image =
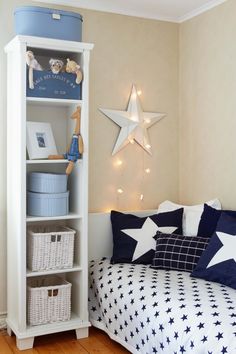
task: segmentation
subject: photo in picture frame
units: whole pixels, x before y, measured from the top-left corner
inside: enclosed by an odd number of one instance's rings
[[[57,150],[52,130],[50,123],[38,122],[33,122],[29,121],[27,124],[27,135],[26,139],[28,155],[30,160],[37,159],[47,159],[49,155],[58,155]]]

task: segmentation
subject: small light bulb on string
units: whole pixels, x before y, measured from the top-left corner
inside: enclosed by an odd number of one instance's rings
[[[148,150],[149,148],[150,150],[151,146],[150,144],[146,144],[145,146]]]
[[[148,118],[146,118],[145,121],[146,124],[148,124],[152,121]]]
[[[104,210],[104,213],[110,213],[112,209],[113,208],[108,208]]]
[[[122,194],[123,192],[124,191],[120,188],[118,188],[117,191],[118,194]]]
[[[134,139],[133,138],[129,138],[129,142],[132,144],[134,144]]]
[[[151,171],[150,168],[146,168],[145,171],[148,175]]]
[[[142,201],[144,197],[144,195],[142,193],[140,196],[140,200]]]
[[[138,89],[137,94],[139,97],[142,93],[142,91],[140,90],[139,91]]]
[[[119,159],[118,159],[116,163],[117,166],[121,166],[123,163],[123,161]]]

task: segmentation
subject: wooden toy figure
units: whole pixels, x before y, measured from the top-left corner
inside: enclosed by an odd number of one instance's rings
[[[72,138],[69,150],[65,154],[61,155],[50,155],[49,154],[48,159],[68,159],[69,163],[66,170],[66,175],[70,175],[73,169],[75,162],[82,156],[84,149],[83,140],[80,132],[81,118],[81,108],[79,105],[76,110],[72,115],[71,117],[72,119],[76,119],[76,124],[74,132]]]

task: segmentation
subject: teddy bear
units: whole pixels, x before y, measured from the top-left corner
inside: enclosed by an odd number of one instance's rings
[[[51,70],[54,74],[58,74],[61,70],[62,72],[63,66],[64,64],[62,60],[58,59],[54,59],[52,57],[49,61],[50,68]]]
[[[82,71],[80,69],[80,65],[78,65],[75,61],[71,60],[68,58],[67,57],[66,72],[68,73],[72,73],[76,74],[76,83],[79,84],[80,84],[83,78]]]

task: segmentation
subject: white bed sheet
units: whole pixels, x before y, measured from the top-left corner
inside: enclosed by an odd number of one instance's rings
[[[89,304],[90,320],[93,325],[107,332],[110,337],[123,345],[132,353],[147,354],[155,353],[174,354],[227,354],[236,354],[236,291],[226,286],[215,283],[193,278],[186,272],[156,270],[144,265],[122,264],[111,265],[108,258],[103,260],[91,263],[90,274],[90,283]]]

